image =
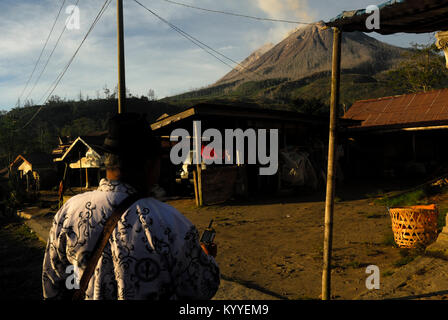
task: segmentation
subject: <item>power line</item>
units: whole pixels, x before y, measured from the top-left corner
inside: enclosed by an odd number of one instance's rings
[[[165,23],[169,26],[174,30],[193,43],[202,49],[207,53],[234,70],[239,71],[234,67],[217,56],[218,55],[226,59],[239,66],[239,67],[257,75],[262,78],[263,76],[254,71],[249,69],[243,65],[221,53],[191,35],[179,28],[160,16],[152,10],[148,8],[141,3],[137,0],[133,0],[138,4],[156,17],[160,20]],[[213,54],[216,53],[217,55]]]
[[[221,10],[216,10],[203,8],[187,4],[174,1],[170,0],[162,0],[169,3],[194,9],[209,12],[222,14],[240,17],[263,21],[278,22],[296,24],[300,24],[311,25],[315,23],[302,22],[289,20],[282,19],[266,18],[257,17],[244,14],[223,11]]]
[[[52,50],[46,61],[46,62],[39,75],[36,79],[32,88],[26,97],[25,100],[27,100],[34,90],[46,69],[63,35],[66,29],[67,29],[65,23],[64,26]],[[75,7],[78,5],[79,1],[80,0],[77,0],[70,14],[69,18],[71,18],[75,10]]]
[[[50,87],[51,91],[43,103],[36,112],[30,119],[26,124],[16,131],[22,130],[29,125],[40,112],[62,79],[71,64],[82,46],[89,35],[108,7],[112,0],[105,0],[105,1],[90,27],[77,49],[72,56],[64,68]]]
[[[66,1],[67,0],[63,0],[63,1],[56,17],[42,49],[38,58],[35,64],[31,74],[28,79],[25,86],[20,94],[16,104],[16,108],[18,106],[19,102],[27,88],[29,84],[30,80],[31,80],[38,65],[40,61],[44,51],[48,43],[55,26]]]

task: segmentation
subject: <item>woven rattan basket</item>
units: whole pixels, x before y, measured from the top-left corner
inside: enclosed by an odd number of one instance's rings
[[[418,244],[427,245],[434,241],[437,237],[437,231],[438,209],[436,205],[428,205],[424,206],[418,206],[394,208],[390,208],[388,209],[391,216],[392,223],[392,227],[396,244],[402,248],[415,248]]]

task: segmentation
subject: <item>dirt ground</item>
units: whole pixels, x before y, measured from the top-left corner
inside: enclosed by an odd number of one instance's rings
[[[218,255],[217,260],[220,266],[223,281],[215,299],[319,299],[321,289],[324,219],[324,194],[309,194],[302,193],[291,196],[279,196],[268,199],[252,199],[242,202],[231,201],[225,204],[197,208],[193,199],[182,199],[166,201],[191,219],[201,233],[208,225],[210,220],[214,219],[214,227],[217,232]],[[334,216],[334,226],[332,288],[333,299],[381,299],[395,297],[408,297],[425,294],[428,290],[437,291],[446,295],[445,287],[438,285],[437,275],[442,275],[447,263],[439,259],[430,261],[431,268],[427,267],[423,273],[421,259],[430,259],[425,257],[410,258],[403,255],[403,251],[393,246],[390,216],[385,207],[375,204],[371,195],[405,188],[390,186],[386,188],[370,183],[365,184],[353,184],[338,188]],[[368,264],[380,267],[382,291],[368,293],[364,282],[368,276],[365,271]],[[448,206],[448,193],[435,198],[435,202],[441,206]],[[53,193],[43,194],[42,200],[52,202],[54,197]],[[41,266],[41,260],[37,259],[34,269],[39,273]],[[8,276],[2,274],[0,278],[2,283]],[[5,244],[2,248],[12,250],[11,246]],[[415,279],[410,276],[415,273],[419,276]],[[0,255],[11,256],[5,252]]]
[[[224,279],[236,281],[280,298],[295,299],[318,299],[321,292],[321,284],[324,222],[324,208],[323,195],[315,196],[289,197],[267,201],[257,201],[249,203],[229,203],[225,205],[196,208],[192,199],[169,201],[169,203],[186,215],[201,231],[205,229],[211,218],[215,221],[214,225],[217,232],[218,255],[217,259]],[[355,186],[342,189],[335,207],[333,252],[332,291],[333,299],[354,299],[367,290],[365,284],[367,276],[366,267],[374,264],[380,268],[382,283],[390,282],[399,268],[412,261],[403,256],[398,248],[393,247],[390,215],[385,207],[377,205]],[[344,201],[344,195],[353,198]],[[439,200],[447,203],[447,198]]]

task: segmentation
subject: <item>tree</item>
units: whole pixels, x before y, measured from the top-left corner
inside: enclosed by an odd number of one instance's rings
[[[105,98],[108,99],[110,98],[110,89],[107,88],[107,86],[106,84],[103,88],[104,94],[105,94]]]
[[[404,89],[409,92],[426,92],[430,90],[443,87],[448,81],[448,72],[446,68],[444,57],[441,53],[441,50],[437,48],[435,44],[423,45],[413,44],[412,49],[404,54],[404,60],[400,63],[396,69],[389,71],[387,75],[391,86],[397,89]]]
[[[76,137],[81,135],[85,135],[87,134],[98,130],[101,129],[101,125],[99,125],[92,119],[86,117],[82,117],[74,120],[69,124],[64,126],[61,130],[61,135],[64,136],[69,136]]]
[[[149,89],[147,95],[149,101],[155,101],[156,99],[155,91],[153,89]]]
[[[306,114],[326,116],[329,114],[329,106],[324,103],[320,100],[316,98],[307,99],[297,98],[291,101],[293,110]]]
[[[60,97],[56,95],[53,95],[48,99],[47,104],[59,104],[63,102],[63,101]]]

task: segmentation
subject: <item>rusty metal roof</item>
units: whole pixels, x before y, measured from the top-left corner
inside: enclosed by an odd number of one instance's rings
[[[403,128],[432,126],[448,124],[448,89],[441,89],[428,92],[411,94],[367,100],[356,101],[343,117],[345,119],[362,120],[362,124],[353,128],[373,129],[374,128]]]
[[[366,20],[372,14],[366,12],[366,9],[362,9],[349,11],[345,11],[337,17],[326,23],[327,27],[337,27],[346,32],[360,31],[363,32],[375,32],[386,35],[400,32],[409,33],[426,33],[445,30],[448,29],[448,1],[444,0],[390,0],[378,6],[380,10],[380,30],[368,30],[366,24]]]

